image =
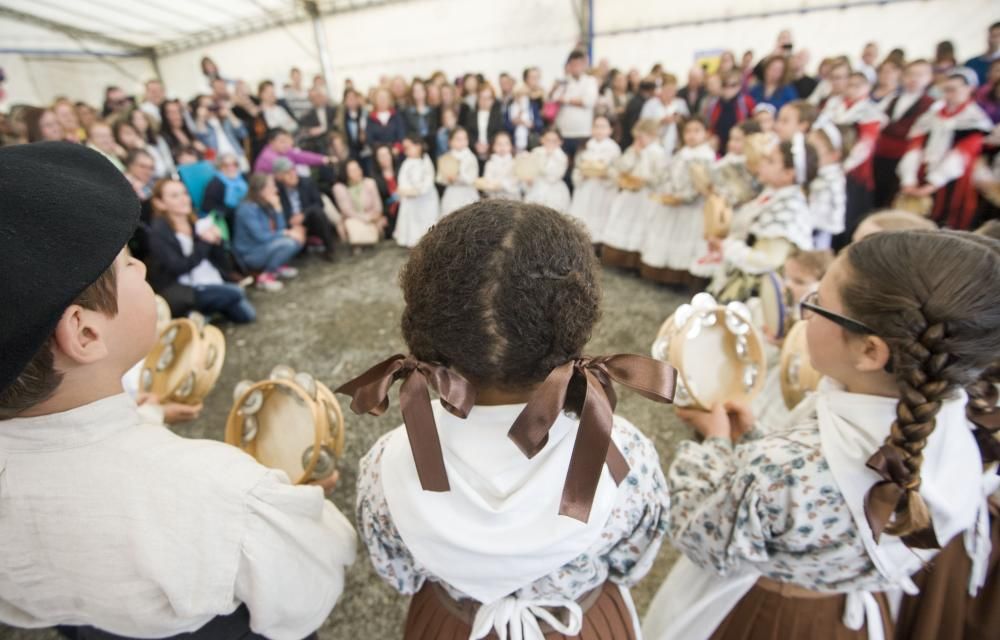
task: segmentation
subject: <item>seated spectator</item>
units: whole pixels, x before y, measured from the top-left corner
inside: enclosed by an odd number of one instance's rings
[[[100,119],[99,114],[95,108],[84,102],[75,102],[74,108],[80,128],[82,129],[81,141],[86,141],[87,136],[86,133],[92,125]]]
[[[101,115],[102,118],[107,119],[122,115],[126,113],[135,106],[133,99],[127,95],[120,87],[114,86],[108,86],[105,91],[105,99]]]
[[[135,191],[140,201],[142,210],[141,218],[144,223],[150,223],[152,213],[150,201],[155,180],[155,161],[148,152],[140,148],[132,148],[128,153],[125,163],[125,176]]]
[[[380,145],[374,149],[375,168],[373,177],[378,188],[383,205],[383,211],[387,217],[387,224],[385,229],[386,239],[391,238],[396,226],[397,215],[400,204],[400,197],[398,193],[398,178],[394,159],[388,146]]]
[[[148,113],[140,109],[133,109],[128,116],[128,122],[145,143],[145,149],[153,158],[156,166],[154,173],[156,178],[170,177],[176,174],[176,167],[169,146],[164,138],[157,133],[158,128]]]
[[[202,210],[210,214],[214,213],[226,223],[225,235],[234,229],[236,207],[244,200],[248,190],[248,185],[240,170],[237,158],[232,154],[223,154],[218,157],[216,164],[217,169],[213,177],[206,186],[201,206]]]
[[[178,100],[167,100],[161,104],[161,127],[160,131],[173,153],[175,161],[179,164],[178,151],[183,148],[190,147],[195,148],[199,154],[204,154],[206,150],[204,144],[193,135],[188,126],[185,116],[186,110],[183,104]]]
[[[231,273],[232,269],[221,232],[209,219],[197,220],[185,186],[177,180],[165,179],[156,183],[152,195],[154,215],[149,235],[148,278],[152,287],[169,302],[174,316],[183,315],[195,310],[209,317],[217,313],[236,323],[246,323],[255,321],[256,312],[240,286],[226,281],[223,274]]]
[[[199,152],[193,146],[180,149],[177,153],[177,171],[180,178],[186,186],[196,212],[204,212],[203,207],[204,194],[208,184],[215,176],[215,167],[211,162],[204,160]]]
[[[285,106],[279,104],[273,83],[269,81],[262,81],[258,87],[258,97],[261,114],[267,125],[268,129],[282,129],[294,133],[298,130],[298,123]]]
[[[405,127],[401,115],[393,108],[391,94],[387,89],[381,88],[376,91],[372,111],[369,115],[367,126],[367,142],[373,148],[379,145],[389,145],[394,158],[402,151],[401,150],[402,141],[406,134]]]
[[[359,252],[361,244],[372,244],[361,241],[373,238],[381,238],[388,222],[383,214],[382,201],[375,183],[373,179],[365,177],[359,163],[352,159],[345,166],[342,178],[343,182],[336,184],[333,191],[336,205],[344,219],[349,243],[355,248],[355,253]],[[352,227],[357,230],[352,238]]]
[[[281,203],[275,181],[271,175],[255,173],[249,178],[247,198],[237,207],[233,237],[233,250],[236,256],[247,268],[260,272],[256,279],[256,287],[268,291],[277,291],[283,287],[278,278],[291,279],[299,272],[288,264],[302,249],[306,240],[305,227],[288,225],[281,209]]]
[[[799,98],[793,86],[788,83],[788,61],[783,55],[773,55],[763,63],[763,76],[761,82],[750,89],[750,97],[757,103],[768,103],[779,109],[786,103]]]
[[[161,81],[157,79],[149,79],[144,86],[144,96],[139,108],[149,116],[155,123],[157,127],[161,124],[161,106],[166,98],[165,90]]]
[[[86,132],[81,125],[73,104],[68,98],[60,97],[55,100],[52,108],[61,127],[64,133],[64,139],[70,142],[79,143],[85,140]]]
[[[98,121],[91,125],[88,131],[88,141],[87,146],[99,152],[120,170],[124,173],[125,169],[123,162],[126,152],[115,140],[110,126],[102,121]]]
[[[314,88],[308,92],[310,108],[303,113],[300,124],[301,145],[303,149],[326,155],[330,153],[329,133],[335,131],[337,124],[337,111],[330,103],[326,92],[321,89]]]
[[[303,225],[311,239],[316,238],[321,242],[323,249],[322,258],[332,262],[334,257],[334,231],[330,221],[327,217],[319,189],[310,178],[299,176],[292,162],[284,158],[279,158],[274,162],[273,174],[278,187],[282,211],[291,226]]]
[[[65,139],[65,134],[53,110],[33,107],[28,107],[24,115],[24,120],[27,130],[28,142],[49,141],[60,141]]]
[[[225,100],[217,104],[210,99],[202,97],[197,100],[194,112],[194,133],[200,141],[216,157],[220,154],[230,154],[236,156],[242,172],[249,171],[249,163],[244,155],[242,143],[247,136],[247,130],[241,121],[232,112],[229,102]]]
[[[264,147],[258,156],[254,166],[254,172],[268,174],[273,172],[273,163],[280,157],[290,160],[302,174],[308,174],[308,167],[325,165],[333,160],[328,156],[295,148],[293,136],[283,128],[270,131],[268,144]]]

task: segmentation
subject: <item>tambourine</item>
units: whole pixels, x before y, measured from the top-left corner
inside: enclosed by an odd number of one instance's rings
[[[689,168],[689,174],[691,182],[695,189],[701,194],[706,195],[712,192],[713,188],[712,180],[710,170],[708,165],[700,162],[696,162],[691,164]]]
[[[239,381],[234,390],[234,404],[226,420],[225,441],[248,453],[264,466],[284,471],[296,485],[328,477],[337,469],[337,461],[343,454],[345,434],[344,417],[338,402],[328,387],[308,374],[284,365],[273,367],[268,379],[256,383],[249,380]]]
[[[444,180],[453,180],[458,177],[460,169],[460,161],[456,156],[450,153],[447,153],[438,158],[438,175]]]
[[[905,211],[926,217],[931,214],[933,207],[933,196],[919,196],[908,194],[900,193],[893,199],[892,208]]]
[[[764,385],[767,364],[762,339],[752,323],[750,312],[744,304],[734,301],[722,307],[708,293],[698,293],[689,304],[682,305],[663,323],[650,352],[653,358],[670,363],[678,372],[674,404],[708,410],[714,405],[730,400],[747,401],[760,392]]]
[[[786,406],[789,410],[793,409],[805,398],[806,394],[816,390],[822,375],[812,367],[809,354],[806,332],[808,322],[797,322],[790,329],[784,341],[780,356],[780,380],[782,396]]]
[[[761,302],[763,321],[761,328],[765,335],[775,339],[783,339],[794,321],[793,316],[795,304],[791,297],[791,292],[786,288],[782,277],[774,272],[768,272],[761,276],[759,287],[759,297]]]
[[[480,177],[475,180],[473,184],[478,191],[490,193],[491,192],[499,191],[500,187],[499,183],[493,180],[488,179],[484,177]]]
[[[515,157],[513,169],[517,178],[522,181],[531,181],[537,178],[541,172],[541,165],[539,161],[538,156],[530,152],[524,152]]]
[[[642,178],[627,173],[619,174],[618,183],[620,188],[629,191],[638,191],[646,184]]]
[[[706,239],[717,238],[721,239],[728,236],[732,225],[733,211],[723,197],[714,193],[710,193],[706,197],[703,208],[704,226],[704,235]]]
[[[157,395],[161,403],[172,402],[190,405],[200,404],[217,382],[224,362],[226,349],[225,337],[219,329],[206,323],[204,317],[193,312],[188,318],[180,318],[170,321],[144,362],[140,374],[140,390]]]
[[[602,178],[606,176],[608,171],[608,166],[606,163],[599,160],[594,160],[584,159],[577,163],[577,166],[580,170],[583,176],[587,178]]]
[[[158,336],[162,334],[172,319],[172,313],[168,303],[164,298],[158,295],[154,295],[155,298],[157,314],[156,327]]]
[[[768,154],[771,149],[771,140],[768,134],[764,133],[754,133],[746,136],[744,144],[744,152],[748,169],[755,174],[763,157]]]

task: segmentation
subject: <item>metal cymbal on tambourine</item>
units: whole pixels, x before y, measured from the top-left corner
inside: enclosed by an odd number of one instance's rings
[[[662,324],[651,350],[652,357],[670,363],[679,372],[674,404],[707,410],[716,404],[731,400],[747,401],[762,390],[767,367],[762,338],[753,325],[749,311],[743,303],[735,302],[720,306],[708,293],[700,293],[693,298],[691,303],[682,305]]]
[[[337,461],[343,454],[345,434],[344,418],[339,403],[329,388],[309,374],[297,371],[285,365],[278,365],[272,370],[269,378],[258,382],[243,380],[234,388],[234,403],[226,422],[225,441],[248,453],[265,466],[284,471],[293,483],[302,484],[328,477],[337,469]]]
[[[226,347],[225,337],[219,329],[207,323],[202,315],[194,313],[187,318],[179,318],[169,322],[143,363],[140,373],[140,391],[156,394],[160,401],[194,405],[201,403],[217,382],[225,359]]]
[[[815,391],[822,376],[817,370],[812,367],[808,347],[806,332],[808,322],[800,321],[792,326],[784,340],[780,357],[780,380],[782,396],[786,406],[790,410],[794,409],[809,393]]]

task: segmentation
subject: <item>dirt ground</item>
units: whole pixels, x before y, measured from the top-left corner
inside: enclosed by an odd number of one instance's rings
[[[332,265],[310,258],[303,261],[301,275],[281,292],[270,294],[251,292],[260,316],[257,324],[246,327],[226,326],[227,354],[223,372],[198,421],[174,428],[182,436],[222,440],[234,385],[242,379],[264,379],[274,365],[282,363],[312,374],[333,388],[392,353],[406,352],[399,328],[403,302],[396,276],[408,253],[386,242],[377,249],[358,256],[342,257]],[[652,284],[619,272],[604,272],[604,313],[587,350],[588,354],[634,353],[647,354],[660,324],[685,298],[685,294]],[[376,640],[398,638],[408,602],[382,582],[373,571],[362,546],[357,561],[349,571],[345,593],[318,634],[322,640]],[[347,417],[347,438],[340,483],[332,500],[353,522],[357,462],[381,435],[401,423],[394,389],[392,407],[382,418],[353,416],[341,400]],[[629,419],[655,442],[665,470],[679,441],[689,434],[668,406],[655,404],[621,388],[617,413]],[[652,572],[632,591],[641,616],[675,559],[677,553],[665,543]],[[49,630],[19,631],[0,626],[0,639],[39,640],[59,637]]]

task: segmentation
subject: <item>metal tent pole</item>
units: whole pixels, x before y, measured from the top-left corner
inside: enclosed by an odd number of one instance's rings
[[[326,85],[328,93],[332,91],[333,70],[327,45],[326,34],[319,8],[315,0],[305,0],[303,3],[312,23],[316,48],[322,72]]]

